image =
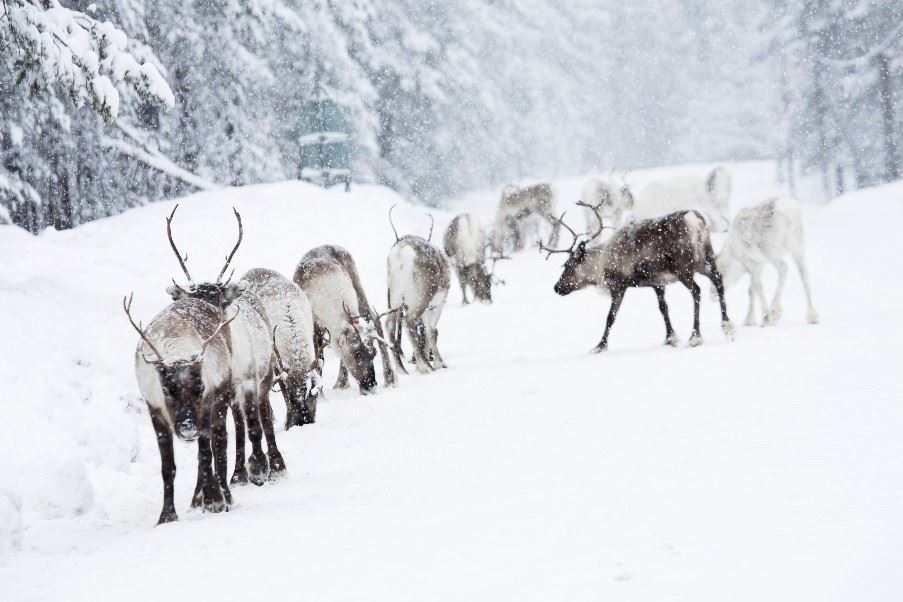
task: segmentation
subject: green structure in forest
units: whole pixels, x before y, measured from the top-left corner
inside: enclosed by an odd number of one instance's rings
[[[296,131],[296,139],[299,146],[300,179],[327,187],[341,182],[345,183],[346,191],[350,190],[351,174],[351,150],[350,146],[351,132],[340,107],[317,81],[311,94],[305,103]]]

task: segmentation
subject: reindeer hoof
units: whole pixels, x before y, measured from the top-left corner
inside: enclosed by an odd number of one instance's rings
[[[286,467],[280,452],[276,451],[274,454],[270,455],[269,462],[269,467],[270,469],[268,477],[271,482],[278,479],[285,475]]]
[[[699,346],[703,344],[703,340],[701,336],[697,334],[693,334],[690,338],[688,342],[688,347],[695,347]]]
[[[245,485],[249,483],[247,469],[243,467],[235,470],[229,482],[233,485]]]
[[[743,325],[747,327],[757,326],[757,322],[753,316],[747,316],[747,317],[744,321]]]
[[[211,501],[207,502],[203,505],[203,511],[205,512],[216,513],[227,512],[232,508],[225,500],[221,499]]]
[[[671,334],[666,338],[665,345],[673,347],[677,347],[680,345],[680,341],[679,337],[675,334]]]
[[[175,510],[164,510],[161,514],[157,522],[157,526],[164,524],[178,521],[178,517]]]
[[[723,321],[722,324],[722,329],[724,334],[728,341],[733,341],[735,337],[736,330],[734,325],[729,321]]]
[[[230,507],[234,504],[234,500],[231,491],[228,487],[222,488],[223,495],[226,505]]]
[[[590,353],[597,354],[607,351],[607,345],[603,345],[601,344],[591,349]]]
[[[818,313],[815,309],[810,309],[807,314],[807,323],[812,324],[817,324],[821,321]]]
[[[252,454],[248,461],[249,475],[249,479],[254,485],[261,486],[266,482],[268,470],[266,456],[261,452],[258,457]]]

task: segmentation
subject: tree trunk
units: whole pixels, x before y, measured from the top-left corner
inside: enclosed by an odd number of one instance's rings
[[[896,121],[893,98],[892,77],[890,66],[890,61],[887,54],[882,52],[875,56],[873,60],[879,72],[878,83],[878,92],[882,108],[883,124],[883,135],[885,154],[885,181],[892,181],[900,178],[901,168],[896,139]]]

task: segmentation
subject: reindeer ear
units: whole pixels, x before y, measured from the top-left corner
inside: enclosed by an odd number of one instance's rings
[[[324,348],[330,344],[331,340],[331,335],[328,329],[323,329],[320,334],[320,338],[319,343]]]
[[[185,291],[179,287],[175,285],[171,285],[166,288],[167,295],[168,293],[174,301],[184,298],[186,295]]]

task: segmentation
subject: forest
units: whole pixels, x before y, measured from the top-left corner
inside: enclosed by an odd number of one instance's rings
[[[495,186],[529,176],[550,178],[589,172],[719,160],[776,159],[791,190],[799,174],[818,174],[825,201],[846,190],[900,178],[903,119],[903,4],[896,0],[652,0],[641,2],[482,0],[284,0],[110,1],[3,0],[0,24],[0,219],[37,233],[46,228],[65,229],[136,206],[198,190],[298,178],[297,126],[301,108],[316,83],[323,87],[344,111],[353,133],[353,180],[388,185],[411,200],[436,207],[462,192]]]

